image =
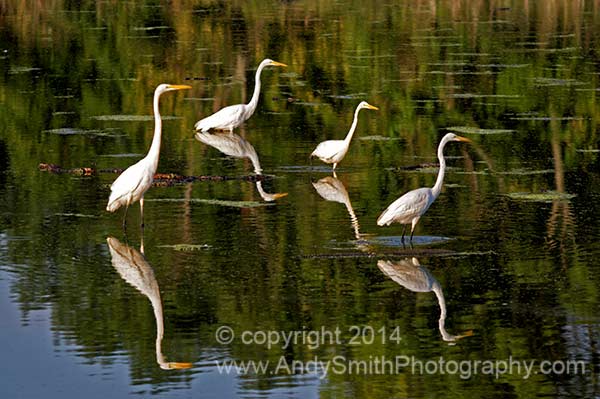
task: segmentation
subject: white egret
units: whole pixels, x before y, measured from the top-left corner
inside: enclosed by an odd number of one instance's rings
[[[407,224],[411,224],[411,234],[410,239],[412,243],[413,236],[415,227],[421,217],[440,194],[442,188],[446,166],[443,151],[446,144],[451,141],[471,142],[471,140],[461,136],[458,136],[452,133],[448,133],[442,139],[438,147],[437,153],[440,165],[436,182],[433,188],[423,187],[408,192],[389,205],[387,209],[378,217],[377,224],[380,226],[389,225],[394,222],[400,223],[405,225],[403,229],[402,240],[404,242],[405,229]]]
[[[123,222],[125,228],[127,211],[129,205],[137,201],[140,201],[141,223],[143,227],[143,217],[144,195],[147,190],[151,187],[153,181],[153,177],[157,169],[160,151],[162,130],[162,122],[159,110],[159,99],[162,94],[169,91],[186,89],[190,89],[192,86],[184,85],[159,84],[154,93],[153,106],[155,125],[154,134],[151,146],[146,157],[145,157],[125,170],[111,185],[111,191],[106,210],[112,213],[122,206],[126,207]]]
[[[233,129],[239,126],[245,121],[251,117],[255,111],[258,103],[261,86],[260,76],[263,69],[268,66],[272,66],[287,67],[287,65],[270,59],[265,59],[259,64],[255,77],[255,85],[254,92],[250,101],[248,104],[238,104],[225,107],[213,114],[196,122],[195,127],[195,131],[206,132],[212,129],[233,131]]]
[[[446,303],[441,285],[425,267],[421,266],[418,259],[413,257],[412,259],[405,259],[398,261],[378,260],[377,266],[384,274],[400,285],[414,292],[429,292],[433,291],[437,298],[440,309],[440,314],[438,322],[438,327],[443,340],[452,342],[465,337],[474,335],[471,330],[462,335],[455,335],[449,334],[445,328],[445,322],[447,315]]]
[[[152,268],[143,255],[143,242],[141,252],[142,253],[112,237],[107,237],[107,242],[111,256],[112,265],[123,279],[138,290],[149,299],[154,311],[156,326],[156,337],[155,344],[156,360],[160,367],[165,370],[176,369],[187,369],[192,367],[192,363],[172,362],[167,362],[162,352],[162,342],[164,335],[164,319],[162,302],[159,287]]]
[[[357,125],[359,110],[364,109],[378,110],[380,109],[369,104],[365,101],[362,101],[357,107],[354,114],[354,118],[350,129],[345,139],[343,140],[328,140],[320,143],[311,154],[311,157],[316,156],[326,163],[333,163],[333,168],[334,172],[338,163],[343,159],[349,148],[350,143]]]

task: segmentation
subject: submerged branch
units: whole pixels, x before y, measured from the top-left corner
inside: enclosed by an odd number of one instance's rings
[[[155,173],[153,185],[158,186],[166,186],[176,184],[180,184],[189,183],[197,181],[214,181],[237,180],[241,180],[254,182],[266,180],[270,177],[266,175],[251,175],[235,176],[213,175],[188,176],[171,173]],[[88,167],[74,168],[63,168],[54,164],[40,163],[38,167],[40,171],[45,171],[56,174],[70,174],[82,176],[89,176],[104,173],[118,174],[122,173],[124,169],[96,169]]]
[[[399,170],[405,170],[409,171],[422,169],[431,168],[438,168],[440,164],[436,163],[422,163],[417,165],[397,166],[396,169]]]

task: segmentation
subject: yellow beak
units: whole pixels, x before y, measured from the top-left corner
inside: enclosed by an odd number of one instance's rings
[[[286,67],[289,65],[280,62],[274,61],[273,62],[269,64],[272,66]]]
[[[192,363],[172,362],[168,362],[168,363],[161,365],[161,368],[168,370],[173,369],[188,369],[192,367],[193,365]]]
[[[366,108],[368,109],[375,110],[379,110],[379,108],[375,106],[371,105],[367,103]]]
[[[472,143],[472,140],[469,139],[461,136],[456,136],[456,140],[463,142]]]
[[[275,200],[286,196],[289,194],[287,193],[274,193],[276,194],[272,194],[273,199],[275,199]]]
[[[187,89],[191,89],[192,87],[188,85],[169,85],[169,88],[173,90],[180,90]]]

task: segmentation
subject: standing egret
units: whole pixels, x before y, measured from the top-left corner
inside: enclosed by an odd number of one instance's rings
[[[326,163],[333,163],[333,168],[334,172],[338,163],[343,159],[349,148],[350,143],[357,125],[359,110],[364,109],[378,110],[380,109],[369,104],[365,101],[362,101],[357,107],[354,114],[354,118],[350,129],[345,139],[343,140],[328,140],[320,143],[311,154],[311,157],[316,156]]]
[[[412,242],[415,227],[421,217],[440,194],[443,183],[446,165],[443,151],[446,144],[451,141],[471,142],[471,140],[464,137],[458,136],[452,133],[448,133],[442,139],[438,147],[437,153],[440,165],[436,182],[433,188],[423,187],[408,192],[389,205],[387,209],[378,217],[377,224],[380,226],[389,225],[394,222],[404,224],[402,236],[402,242],[404,242],[405,229],[407,224],[411,224],[411,232],[410,241]]]
[[[248,104],[239,104],[228,106],[207,117],[200,120],[194,126],[196,131],[207,132],[212,129],[233,131],[233,129],[239,126],[245,121],[251,117],[255,111],[258,103],[261,85],[260,76],[263,69],[268,66],[272,66],[287,67],[287,65],[270,59],[265,59],[260,64],[256,72],[255,79],[255,85],[254,92],[250,101]]]
[[[125,205],[125,212],[123,220],[123,226],[125,229],[127,210],[129,205],[137,201],[140,201],[141,221],[143,227],[143,216],[144,194],[151,186],[153,181],[153,177],[157,169],[160,151],[162,130],[162,123],[159,111],[159,99],[162,94],[168,91],[190,89],[192,86],[184,85],[159,84],[154,93],[153,106],[155,124],[155,128],[152,143],[147,155],[142,159],[128,168],[115,180],[111,186],[111,191],[106,210],[112,212]]]

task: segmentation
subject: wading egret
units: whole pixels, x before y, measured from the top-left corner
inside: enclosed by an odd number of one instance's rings
[[[362,101],[357,107],[354,114],[354,118],[350,129],[345,139],[343,140],[328,140],[320,143],[311,154],[311,157],[316,156],[326,163],[333,163],[333,170],[335,171],[336,166],[344,157],[348,150],[352,138],[357,125],[359,110],[364,109],[378,110],[380,109],[369,104],[365,101]]]
[[[151,266],[146,260],[141,249],[141,253],[135,249],[127,245],[112,237],[107,237],[107,242],[111,256],[112,265],[123,279],[138,290],[149,299],[154,311],[156,326],[156,339],[155,344],[156,360],[160,367],[165,370],[176,369],[185,369],[193,367],[191,363],[171,362],[167,362],[162,352],[162,341],[164,334],[164,324],[163,307],[158,284]]]
[[[413,257],[412,259],[405,259],[397,261],[379,260],[377,264],[378,268],[387,276],[395,282],[413,292],[428,292],[433,291],[437,297],[440,310],[440,314],[438,322],[438,327],[444,341],[455,341],[462,338],[473,335],[472,331],[468,331],[463,335],[453,335],[448,333],[445,328],[445,322],[447,314],[445,299],[441,285],[425,267],[421,266],[418,259]]]
[[[190,89],[192,86],[184,85],[159,84],[154,93],[153,106],[155,125],[154,136],[147,156],[128,168],[115,180],[111,186],[111,192],[106,209],[107,211],[112,212],[125,205],[125,213],[123,219],[123,227],[126,227],[126,216],[129,205],[137,201],[140,201],[141,225],[144,226],[143,217],[144,194],[151,186],[153,181],[153,177],[157,169],[160,151],[162,130],[162,123],[159,108],[159,98],[164,93],[170,91],[186,89]]]
[[[442,139],[438,147],[437,155],[439,160],[440,166],[436,182],[433,188],[419,188],[408,192],[392,203],[378,218],[377,223],[380,226],[389,225],[394,222],[404,224],[402,235],[402,242],[404,242],[405,229],[407,224],[411,224],[411,232],[410,241],[412,242],[415,227],[421,217],[440,194],[442,188],[446,166],[443,151],[446,144],[451,141],[472,142],[468,139],[451,133],[447,133]]]
[[[200,120],[194,126],[196,131],[207,132],[212,129],[233,131],[233,129],[239,126],[245,121],[251,117],[257,106],[259,98],[261,85],[260,76],[263,69],[268,66],[272,66],[287,67],[287,65],[270,59],[265,59],[260,64],[256,72],[255,79],[255,85],[254,92],[250,101],[248,104],[239,104],[228,106],[207,117]]]

